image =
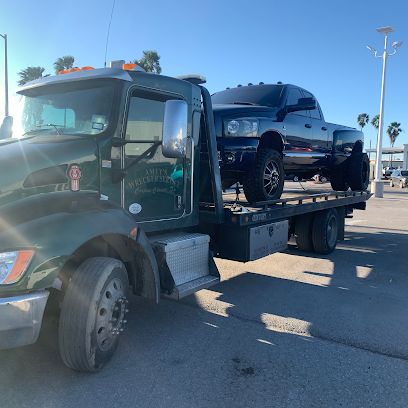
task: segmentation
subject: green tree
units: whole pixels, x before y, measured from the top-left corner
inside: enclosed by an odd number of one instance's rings
[[[360,113],[357,118],[357,122],[361,129],[361,131],[364,127],[369,121],[369,115],[366,113]]]
[[[69,55],[68,55],[61,57],[56,60],[53,65],[54,65],[55,72],[57,75],[59,71],[72,68],[75,60],[73,56]]]
[[[400,126],[401,126],[401,124],[397,122],[393,122],[388,126],[387,131],[387,133],[389,137],[391,146],[394,147],[395,142],[399,134],[403,131]],[[391,162],[390,164],[392,168],[393,155],[391,153]]]
[[[43,75],[45,70],[45,68],[39,66],[35,67],[30,66],[24,69],[17,73],[20,77],[20,80],[18,81],[18,85],[21,86],[27,83],[36,79],[41,78],[44,76],[49,76],[47,75]]]
[[[147,72],[149,72],[159,74],[163,71],[160,65],[160,55],[154,50],[144,50],[143,52],[143,56],[140,60],[135,60],[134,63],[135,63],[142,67]]]
[[[378,131],[379,125],[379,116],[378,114],[374,116],[371,121],[371,123]]]

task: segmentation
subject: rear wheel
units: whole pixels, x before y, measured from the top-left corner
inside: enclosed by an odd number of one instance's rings
[[[126,322],[124,318],[127,308],[128,277],[124,264],[116,259],[101,257],[87,259],[74,273],[68,287],[63,301],[59,325],[59,346],[62,359],[67,366],[78,371],[91,372],[100,370],[112,357],[118,345],[119,337],[124,328]]]
[[[335,191],[347,191],[349,187],[349,186],[346,180],[347,162],[348,161],[346,161],[338,165],[332,169],[330,176],[330,180],[331,186]]]
[[[312,237],[313,245],[315,252],[322,254],[328,254],[332,252],[335,248],[337,243],[339,225],[337,211],[333,209],[326,210],[317,212],[315,216],[313,221],[312,232]]]
[[[399,186],[402,190],[404,188],[404,184],[401,180],[399,183]]]
[[[366,190],[368,186],[369,180],[369,161],[368,157],[366,153],[352,153],[349,159],[347,170],[347,182],[352,190]]]
[[[284,179],[284,172],[283,163],[281,155],[278,151],[270,149],[261,149],[257,154],[256,162],[254,168],[245,175],[243,179],[243,187],[245,196],[248,202],[255,202],[279,199],[283,191]]]
[[[312,232],[313,216],[312,214],[304,214],[296,218],[295,229],[295,236],[296,242],[298,249],[309,252],[312,252],[313,250]]]
[[[391,179],[389,183],[390,187],[394,187],[393,180]]]

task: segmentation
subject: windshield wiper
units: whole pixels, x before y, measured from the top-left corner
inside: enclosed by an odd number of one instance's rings
[[[58,129],[58,127],[65,128],[65,127],[66,126],[57,124],[56,124],[51,123],[47,124],[39,126],[38,127],[37,129],[32,129],[24,133],[22,136],[24,136],[28,134],[46,131],[47,131],[50,129],[42,128],[42,126],[54,127],[58,135],[61,135],[63,132]]]
[[[258,104],[250,102],[236,101],[234,101],[233,104],[244,105],[251,105],[255,106],[258,105]]]
[[[64,132],[61,131],[61,133],[58,128],[58,127],[62,128],[66,128],[64,127],[66,126],[57,124],[51,123],[49,123],[43,126],[47,126],[51,127],[50,126],[54,127],[58,135],[60,135]]]

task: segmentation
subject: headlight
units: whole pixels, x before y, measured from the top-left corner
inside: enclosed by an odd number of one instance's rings
[[[12,284],[18,281],[21,277],[28,267],[31,261],[34,254],[34,250],[20,250],[22,251],[17,251],[0,253],[0,285],[5,285]]]
[[[258,120],[254,119],[236,119],[232,120],[224,120],[224,132],[225,136],[243,136],[256,137],[258,134]]]

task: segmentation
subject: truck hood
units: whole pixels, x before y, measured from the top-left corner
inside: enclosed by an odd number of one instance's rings
[[[97,190],[98,182],[97,145],[94,139],[87,136],[82,137],[66,135],[49,134],[32,136],[21,139],[10,139],[0,142],[0,207],[23,199],[36,194],[70,190],[70,181],[67,175],[67,171],[70,164],[78,164],[81,170],[80,189]]]

